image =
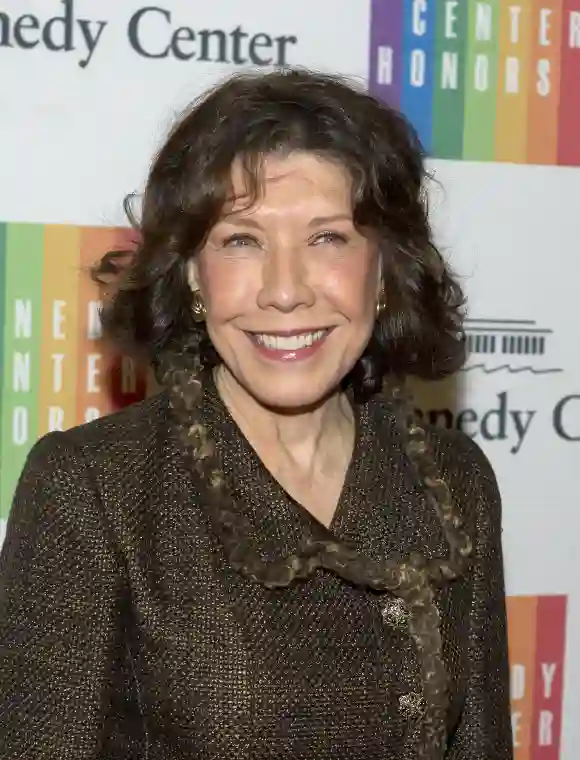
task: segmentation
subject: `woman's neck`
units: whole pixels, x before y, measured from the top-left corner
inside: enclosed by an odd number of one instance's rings
[[[304,475],[317,470],[332,468],[334,460],[344,461],[346,452],[350,456],[354,439],[354,415],[350,404],[344,393],[338,390],[314,407],[293,412],[266,408],[238,383],[228,370],[222,366],[215,371],[215,382],[219,394],[234,420],[244,435],[260,455],[264,451],[269,453],[269,458],[276,460],[275,469],[284,469],[298,466]]]

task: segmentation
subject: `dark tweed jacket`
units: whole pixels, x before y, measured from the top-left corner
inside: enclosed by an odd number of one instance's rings
[[[203,484],[179,454],[166,394],[161,395],[97,422],[43,438],[33,449],[18,488],[0,561],[0,755],[7,760],[256,760],[282,758],[293,760],[417,760],[420,713],[413,710],[420,687],[417,655],[407,631],[404,611],[390,595],[357,589],[332,573],[320,571],[311,580],[283,589],[269,590],[232,570],[208,519]],[[431,430],[430,435],[443,473],[474,537],[474,562],[467,575],[438,592],[445,661],[452,680],[448,719],[448,760],[508,760],[512,758],[499,500],[493,473],[478,447],[460,433]],[[357,444],[331,531],[370,557],[399,556],[415,550],[434,557],[447,551],[441,527],[408,462],[388,404],[377,399],[362,408]],[[305,531],[329,535],[268,474],[218,400],[209,398],[204,409],[237,507],[245,512],[262,556],[274,558],[295,550]]]

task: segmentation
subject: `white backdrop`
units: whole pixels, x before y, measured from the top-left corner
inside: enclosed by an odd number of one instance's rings
[[[580,579],[575,555],[580,549],[580,522],[575,470],[580,464],[580,359],[577,350],[580,309],[576,297],[580,275],[580,168],[432,160],[431,166],[438,182],[431,190],[437,236],[468,292],[472,334],[495,334],[497,340],[521,328],[513,320],[531,322],[527,329],[548,330],[544,355],[507,357],[472,354],[470,368],[453,382],[459,392],[452,424],[463,410],[462,427],[482,445],[496,469],[504,502],[504,544],[509,595],[565,595],[568,600],[564,717],[560,755],[521,746],[518,760],[576,760],[580,737],[580,692],[574,685],[580,682]],[[103,226],[125,225],[121,205],[126,193],[141,189],[152,154],[177,111],[204,88],[234,69],[234,65],[171,58],[147,59],[132,49],[127,31],[130,18],[142,5],[136,0],[2,0],[0,12],[0,222],[50,225]],[[296,37],[296,42],[287,42],[288,63],[342,73],[366,82],[369,75],[370,0],[291,0],[222,0],[212,3],[163,0],[164,13],[151,13],[142,26],[141,43],[152,51],[162,51],[177,26],[231,31],[240,26],[250,35]],[[449,397],[448,385],[421,397],[424,410],[441,410]],[[68,43],[69,50],[50,50],[41,36],[43,23],[67,14],[72,24],[53,23],[48,42]],[[570,397],[560,420],[553,414],[560,401]],[[101,32],[88,63],[87,36],[93,39]],[[17,46],[17,36],[30,47]]]

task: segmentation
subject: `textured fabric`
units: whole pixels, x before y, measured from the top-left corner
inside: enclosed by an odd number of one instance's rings
[[[232,571],[212,528],[202,482],[179,454],[166,394],[80,428],[47,436],[34,447],[18,487],[0,563],[0,757],[23,760],[225,760],[275,758],[330,760],[415,760],[417,755],[419,675],[417,656],[405,626],[405,611],[391,595],[362,590],[327,572],[288,588],[271,590]],[[496,484],[488,462],[474,443],[457,432],[429,430],[441,472],[463,512],[474,541],[474,565],[467,575],[438,591],[446,665],[451,675],[448,760],[507,760],[512,759],[499,502]],[[442,529],[407,460],[389,405],[377,398],[360,409],[356,447],[330,533],[371,557],[402,556],[416,550],[431,558],[446,551]],[[236,507],[243,511],[263,557],[271,559],[293,552],[305,537],[329,534],[273,480],[214,394],[207,393],[203,420],[212,432]]]

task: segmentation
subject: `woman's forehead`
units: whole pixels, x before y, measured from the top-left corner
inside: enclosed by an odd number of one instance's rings
[[[227,213],[234,213],[270,203],[295,205],[299,200],[303,205],[309,202],[330,205],[334,207],[341,206],[343,210],[351,209],[352,180],[347,170],[338,163],[310,153],[294,153],[287,156],[266,156],[249,169],[241,158],[236,160],[232,166],[229,195],[223,210]]]

